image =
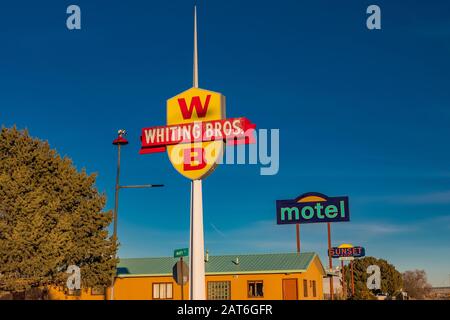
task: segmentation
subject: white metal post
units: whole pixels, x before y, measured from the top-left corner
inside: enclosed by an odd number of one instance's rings
[[[189,257],[190,265],[190,282],[190,300],[206,300],[205,289],[205,272],[204,249],[203,209],[202,198],[202,180],[193,180],[191,183],[191,194],[190,231],[190,253]],[[193,87],[198,88],[198,59],[197,36],[197,14],[196,7],[194,7],[194,41],[193,64]]]
[[[190,296],[191,300],[206,300],[205,289],[205,273],[204,250],[203,210],[202,199],[202,180],[193,180],[191,183],[191,215],[190,238],[191,239],[190,246]]]

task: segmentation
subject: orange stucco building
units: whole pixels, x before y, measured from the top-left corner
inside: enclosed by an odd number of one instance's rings
[[[206,278],[205,284],[207,299],[213,300],[323,300],[323,292],[322,281],[326,273],[317,253],[282,253],[280,254],[253,254],[243,255],[205,256]],[[151,258],[121,259],[117,269],[117,275],[114,288],[114,299],[119,300],[181,300],[181,286],[177,284],[173,278],[173,268],[178,259],[167,257],[162,258]],[[106,295],[101,292],[89,289],[82,289],[74,295],[67,295],[61,290],[54,288],[51,292],[51,299],[94,299],[101,300],[110,298],[110,291],[106,289]],[[188,299],[189,295],[188,285],[184,285],[184,299]]]

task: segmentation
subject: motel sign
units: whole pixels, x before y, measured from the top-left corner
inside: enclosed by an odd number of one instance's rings
[[[277,224],[297,224],[314,223],[335,222],[350,221],[350,214],[349,210],[348,197],[328,197],[324,195],[320,195],[323,197],[316,200],[300,201],[303,199],[285,200],[277,200],[276,202]],[[300,197],[305,199],[305,194]]]

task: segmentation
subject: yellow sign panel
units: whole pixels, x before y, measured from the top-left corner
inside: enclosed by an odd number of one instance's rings
[[[337,247],[339,248],[351,248],[355,247],[351,244],[342,244]]]
[[[191,88],[167,100],[167,125],[173,125],[193,123],[192,129],[195,140],[174,145],[167,146],[167,153],[172,164],[177,171],[188,179],[195,180],[204,178],[214,171],[218,160],[222,156],[223,150],[223,140],[202,142],[202,122],[208,121],[220,120],[225,118],[225,98],[222,94],[215,92],[197,88]],[[198,132],[198,138],[195,132]]]

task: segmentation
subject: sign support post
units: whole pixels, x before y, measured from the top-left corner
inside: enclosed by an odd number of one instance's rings
[[[181,269],[181,280],[182,278],[181,287],[181,300],[184,300],[184,279],[183,268],[184,270],[183,265],[183,258],[181,255],[180,259]]]
[[[330,253],[331,247],[331,225],[329,221],[327,224],[328,242],[328,250]],[[334,298],[334,294],[333,279],[333,275],[331,275],[329,284],[330,286],[330,297],[332,301]],[[329,264],[330,272],[332,272],[332,267],[333,269],[332,262],[332,258],[330,254],[329,255]]]
[[[297,222],[296,227],[296,237],[297,249],[297,253],[300,253],[300,226]]]
[[[342,280],[343,292],[343,296],[346,300],[347,294],[346,285],[346,281],[344,265],[344,261],[342,259],[341,261],[341,266]]]
[[[174,252],[174,258],[179,258],[179,260],[175,265],[173,271],[173,277],[177,284],[179,284],[181,289],[181,300],[184,300],[184,295],[185,273],[185,268],[184,257],[189,255],[189,249],[187,248],[182,248],[180,249],[175,249]],[[187,272],[189,273],[189,269]]]
[[[205,273],[204,250],[203,212],[202,197],[202,180],[192,180],[191,185],[191,208],[190,249],[190,300],[205,300]]]
[[[354,279],[354,272],[353,261],[350,261],[351,271],[351,278],[352,292],[352,296],[353,298],[355,294]]]
[[[205,273],[204,250],[203,208],[202,201],[202,180],[191,180],[191,208],[190,247],[190,300],[206,300],[205,287]],[[193,66],[193,87],[198,89],[198,57],[197,34],[197,11],[195,5],[194,10],[194,43]]]

